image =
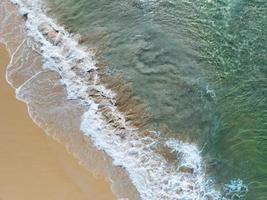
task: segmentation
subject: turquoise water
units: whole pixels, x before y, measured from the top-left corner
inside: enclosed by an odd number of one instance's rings
[[[55,16],[73,32],[77,32],[82,35],[86,44],[97,49],[99,54],[99,63],[107,66],[107,74],[123,74],[124,79],[132,84],[135,95],[139,96],[148,107],[152,115],[152,123],[158,130],[167,129],[162,137],[175,137],[198,144],[207,163],[207,171],[227,197],[234,199],[251,199],[264,200],[267,196],[267,72],[267,0],[211,0],[207,1],[179,0],[144,1],[136,0],[57,0],[53,1],[47,0],[51,8],[51,14]],[[239,197],[228,193],[228,188],[225,184],[242,182],[249,188],[245,196],[246,187],[236,188],[243,191]]]

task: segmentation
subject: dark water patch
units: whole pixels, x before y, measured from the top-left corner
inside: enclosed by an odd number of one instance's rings
[[[267,119],[266,110],[266,105],[267,101],[266,94],[266,69],[267,64],[266,55],[267,50],[266,46],[267,42],[266,38],[267,23],[266,19],[267,9],[266,1],[215,1],[208,7],[200,18],[210,19],[210,22],[204,30],[206,34],[205,39],[207,43],[204,54],[211,57],[211,64],[215,67],[218,78],[214,85],[216,93],[216,112],[215,126],[209,137],[209,141],[206,151],[212,154],[215,163],[212,170],[220,174],[221,180],[223,182],[231,177],[237,177],[241,178],[247,182],[249,186],[249,191],[246,199],[265,199],[266,195],[266,162],[266,123]]]
[[[203,154],[207,161],[207,167],[212,176],[216,178],[217,183],[223,188],[225,183],[235,180],[242,179],[249,189],[246,199],[265,199],[267,188],[266,143],[267,117],[266,110],[267,40],[265,33],[267,29],[267,8],[266,1],[261,0],[239,1],[218,0],[214,1],[120,1],[85,1],[57,0],[49,3],[53,13],[74,32],[81,33],[84,43],[99,50],[99,61],[104,61],[102,66],[108,66],[108,72],[112,74],[122,74],[123,80],[131,84],[132,94],[128,88],[122,89],[121,94],[127,93],[122,101],[123,103],[137,95],[149,107],[153,125],[165,133],[164,137],[173,136],[196,142],[203,148]],[[226,186],[225,194],[230,198],[234,194],[229,193]],[[232,197],[240,200],[245,197]],[[238,185],[238,180],[231,183]],[[130,109],[126,105],[125,112]],[[114,81],[115,87],[118,82]]]

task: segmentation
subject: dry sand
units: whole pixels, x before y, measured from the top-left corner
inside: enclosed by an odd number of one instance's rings
[[[115,197],[110,188],[110,184],[102,177],[96,178],[94,175],[78,164],[78,161],[69,154],[62,145],[54,141],[44,134],[44,132],[34,124],[28,115],[27,109],[25,104],[16,100],[14,91],[7,83],[5,79],[5,67],[8,62],[8,55],[4,45],[0,45],[0,200],[113,200]]]

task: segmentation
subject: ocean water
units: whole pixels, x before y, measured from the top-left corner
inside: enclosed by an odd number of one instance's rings
[[[38,45],[43,58],[44,68],[53,71],[56,75],[42,73],[42,77],[55,77],[66,91],[67,100],[61,103],[66,113],[72,112],[73,108],[65,105],[75,101],[75,109],[80,110],[73,118],[77,119],[75,123],[85,135],[89,137],[97,148],[102,150],[112,159],[112,164],[121,168],[125,171],[141,199],[155,200],[164,199],[178,200],[241,199],[249,199],[265,200],[267,196],[267,81],[267,1],[263,0],[129,0],[55,0],[35,1],[13,0],[20,5],[20,12],[25,15],[28,34]],[[136,98],[150,116],[145,127],[136,125],[128,115],[133,114],[141,117],[142,112],[129,111],[128,105]],[[30,82],[36,80],[31,78],[20,87],[17,93],[19,98],[26,101],[36,89]],[[120,87],[112,87],[102,79],[122,77],[116,81],[129,85],[132,94],[120,92]],[[56,30],[57,38],[51,40],[43,29]],[[118,102],[125,95],[126,101],[118,107]],[[66,124],[59,128],[65,135]],[[41,106],[35,103],[37,113]],[[46,123],[50,116],[41,119]],[[124,194],[123,198],[134,199]],[[53,114],[57,113],[58,109],[53,109]],[[52,95],[50,100],[42,100],[51,103]],[[39,77],[38,71],[34,77]]]

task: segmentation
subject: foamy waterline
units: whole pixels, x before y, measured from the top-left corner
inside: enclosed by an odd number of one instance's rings
[[[61,27],[54,23],[52,19],[46,16],[40,1],[12,0],[12,2],[19,5],[21,14],[27,17],[26,26],[28,31],[28,35],[34,39],[40,46],[40,54],[43,57],[44,67],[57,72],[60,74],[62,83],[66,86],[69,99],[76,99],[88,107],[88,111],[82,115],[81,130],[94,141],[96,147],[104,151],[113,158],[114,165],[120,166],[126,170],[130,178],[140,194],[141,198],[146,200],[173,199],[187,200],[221,199],[219,192],[215,190],[212,181],[205,177],[205,167],[199,151],[196,145],[185,143],[176,139],[162,139],[160,135],[150,130],[150,135],[145,137],[141,137],[137,129],[125,120],[123,113],[119,112],[116,106],[115,93],[100,84],[98,76],[96,64],[94,58],[94,54],[78,44],[72,36]],[[164,157],[154,150],[159,146],[163,146],[177,156],[177,163],[172,163],[167,162]],[[17,89],[18,98],[24,99],[20,91],[24,84]],[[95,98],[101,99],[101,103],[96,103]],[[49,35],[49,31],[57,35]]]

